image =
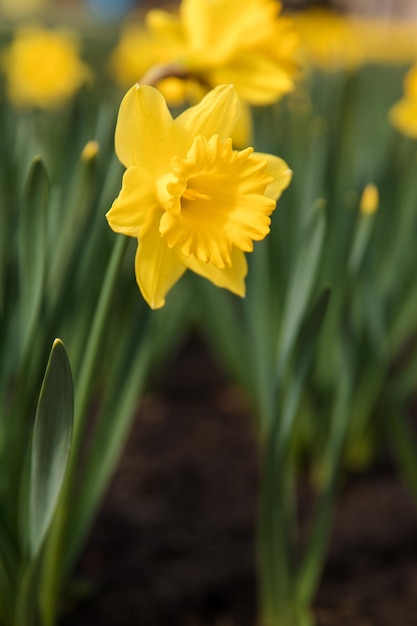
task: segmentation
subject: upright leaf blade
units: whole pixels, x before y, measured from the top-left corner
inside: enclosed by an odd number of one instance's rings
[[[53,516],[62,485],[67,464],[72,436],[74,405],[73,385],[70,365],[62,342],[58,339],[54,341],[39,398],[33,433],[30,470],[29,513],[29,546],[31,557],[35,556],[41,545]]]
[[[21,352],[23,356],[30,342],[31,335],[36,327],[41,306],[44,285],[46,262],[46,229],[47,209],[49,198],[49,181],[45,167],[40,157],[34,158],[28,177],[19,222],[18,242],[19,246],[19,281],[21,302],[20,303],[20,322]]]
[[[299,240],[299,249],[290,278],[288,291],[285,302],[278,346],[278,372],[282,369],[293,347],[313,289],[323,244],[326,222],[322,201],[318,200],[307,216],[302,228]]]

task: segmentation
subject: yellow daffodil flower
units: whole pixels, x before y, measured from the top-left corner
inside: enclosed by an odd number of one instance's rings
[[[2,66],[6,77],[8,94],[11,101],[18,106],[34,106],[42,108],[52,108],[60,105],[74,94],[90,76],[89,70],[79,57],[78,44],[74,36],[66,31],[54,31],[45,29],[39,26],[27,26],[18,30],[13,41],[3,55],[2,60]]]
[[[144,30],[127,27],[112,57],[112,69],[114,76],[120,80],[127,78],[128,68],[133,68],[133,73],[129,75],[130,82],[139,80],[138,72],[148,60],[149,64],[175,64],[177,68],[199,79],[209,89],[219,84],[233,83],[239,96],[251,104],[262,105],[274,102],[294,88],[294,75],[297,70],[296,53],[298,46],[298,36],[291,19],[280,15],[281,3],[271,0],[181,0],[178,15],[157,9],[149,11],[146,17]]]
[[[389,118],[394,127],[406,136],[417,139],[417,63],[407,72],[404,82],[404,96],[391,109],[389,113]]]
[[[365,17],[351,14],[341,14],[330,10],[320,9],[310,9],[293,15],[294,22],[299,31],[303,58],[306,66],[314,66],[329,72],[354,69],[367,63],[392,64],[400,64],[409,62],[417,56],[417,22]]]
[[[254,241],[262,240],[270,231],[270,216],[276,205],[276,201],[291,180],[291,171],[283,160],[273,155],[257,153],[250,147],[240,151],[233,150],[230,135],[239,115],[239,99],[232,85],[219,86],[207,94],[199,104],[191,107],[174,119],[169,111],[163,96],[156,88],[136,85],[127,92],[120,106],[115,137],[115,148],[119,159],[126,168],[120,193],[106,216],[112,230],[138,239],[135,269],[137,282],[145,299],[152,308],[163,307],[167,293],[184,272],[189,269],[240,296],[244,296],[247,267],[245,253],[252,251]]]

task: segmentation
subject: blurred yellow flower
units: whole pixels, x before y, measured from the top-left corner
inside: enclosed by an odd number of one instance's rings
[[[128,24],[123,28],[119,42],[112,52],[109,59],[109,70],[115,81],[122,86],[132,85],[141,79],[146,72],[154,65],[168,60],[168,58],[163,58],[162,48],[158,47],[150,35],[144,28],[142,24],[135,21]]]
[[[126,168],[120,193],[106,216],[113,230],[138,239],[135,267],[137,281],[144,298],[152,308],[163,307],[167,293],[184,272],[189,269],[240,296],[244,295],[247,266],[244,252],[252,251],[254,241],[262,240],[270,231],[270,216],[276,205],[276,201],[291,180],[291,171],[283,160],[273,155],[257,153],[250,148],[240,151],[233,150],[230,134],[239,114],[239,99],[232,85],[222,85],[209,92],[202,101],[173,119],[162,94],[153,87],[135,85],[126,94],[121,104],[116,128],[115,143],[117,156]]]
[[[325,9],[313,9],[294,14],[294,21],[299,31],[304,61],[307,66],[312,65],[328,71],[337,71],[342,68],[351,68],[356,66],[361,58],[361,43],[351,26],[351,22],[347,17]]]
[[[417,57],[417,23],[411,21],[392,20],[381,18],[362,17],[351,14],[342,14],[323,9],[312,9],[294,14],[293,18],[300,35],[301,47],[303,61],[306,66],[314,66],[326,71],[338,71],[342,69],[352,69],[367,63],[392,64],[399,64],[406,63]]]
[[[280,15],[281,3],[272,0],[182,0],[178,15],[156,9],[148,12],[145,22],[146,30],[129,26],[123,33],[119,44],[112,56],[111,63],[113,75],[121,82],[131,83],[138,80],[140,74],[145,73],[145,65],[170,64],[198,79],[208,89],[220,84],[233,83],[239,96],[251,104],[261,105],[274,102],[294,88],[294,76],[297,71],[296,53],[298,48],[298,37],[291,19]]]
[[[405,135],[412,138],[417,139],[417,63],[407,72],[404,82],[404,96],[390,109],[389,116],[390,121],[395,128]]]
[[[87,66],[81,61],[78,51],[78,44],[75,37],[66,31],[54,31],[33,25],[18,29],[12,42],[2,56],[2,67],[6,77],[8,94],[11,101],[18,106],[34,106],[42,108],[52,108],[58,106],[71,97],[90,76],[90,72]]]

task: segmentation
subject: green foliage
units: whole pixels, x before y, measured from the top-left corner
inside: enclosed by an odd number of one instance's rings
[[[152,372],[162,366],[193,323],[204,333],[213,352],[250,398],[261,463],[259,518],[259,582],[263,616],[267,624],[312,624],[309,612],[324,564],[341,471],[370,463],[382,437],[391,440],[405,476],[417,492],[417,455],[404,415],[406,403],[415,391],[417,372],[417,286],[414,255],[417,215],[416,145],[398,135],[387,123],[388,108],[398,99],[403,69],[368,66],[343,74],[311,73],[296,92],[274,106],[254,110],[255,148],[283,156],[295,173],[272,218],[271,234],[250,254],[246,298],[241,300],[195,276],[183,278],[163,310],[151,313],[140,297],[133,276],[134,243],[109,231],[104,216],[120,188],[122,169],[113,151],[114,125],[121,94],[108,87],[102,73],[96,87],[82,92],[60,112],[14,111],[5,98],[0,99],[0,222],[0,591],[0,625],[5,626],[53,626],[58,619],[61,596],[117,461]],[[297,540],[296,482],[304,471],[317,498],[309,532],[302,546]],[[378,185],[381,205],[373,215],[360,214],[360,195],[368,182]],[[63,337],[69,360],[60,340],[54,343],[43,384],[41,378],[54,337]],[[82,152],[89,140],[97,141],[99,151]],[[101,61],[103,41],[91,54]],[[74,418],[71,370],[75,381]]]
[[[151,375],[182,339],[188,318],[184,313],[188,298],[186,293],[153,316],[140,297],[132,271],[134,250],[127,238],[115,237],[106,224],[105,215],[120,188],[122,169],[113,152],[114,129],[119,100],[117,92],[101,101],[81,93],[60,112],[12,110],[6,99],[0,102],[0,126],[4,131],[0,154],[0,418],[0,624],[7,626],[53,625],[57,621],[61,608],[61,597],[113,471]],[[42,374],[55,336],[63,339],[54,343],[43,385]],[[74,378],[75,396],[73,401],[69,361]],[[93,434],[86,445],[87,430]],[[84,151],[87,142],[95,142]],[[68,349],[68,360],[62,344]]]
[[[206,287],[199,320],[217,357],[250,394],[255,416],[263,469],[260,488],[259,553],[261,610],[266,624],[308,624],[308,612],[320,580],[337,500],[340,471],[360,469],[371,462],[387,432],[406,477],[415,488],[417,472],[416,448],[404,418],[406,403],[416,391],[416,297],[414,242],[417,224],[416,146],[388,125],[387,112],[398,97],[402,68],[364,67],[349,74],[312,73],[301,89],[273,107],[254,111],[256,148],[283,156],[295,173],[273,216],[271,233],[263,243],[257,246],[250,261],[246,298],[242,303],[227,294]],[[295,538],[298,519],[294,490],[300,473],[306,474],[316,498],[309,534],[301,546]],[[360,213],[360,197],[368,182],[377,185],[381,204],[373,215]],[[323,288],[331,285],[331,297]]]
[[[34,426],[30,458],[29,500],[28,515],[29,547],[30,558],[34,558],[40,549],[53,516],[63,482],[71,443],[74,405],[72,376],[69,362],[62,343],[57,339],[53,346],[42,387],[40,393]]]

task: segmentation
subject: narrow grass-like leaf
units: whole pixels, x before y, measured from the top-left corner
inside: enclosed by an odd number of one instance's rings
[[[60,340],[55,340],[52,349],[39,398],[34,428],[31,455],[29,509],[29,543],[31,556],[35,556],[41,545],[53,516],[61,488],[67,463],[71,441],[74,409],[73,386],[70,365],[63,345]]]
[[[40,157],[36,157],[33,161],[28,177],[19,220],[18,244],[19,248],[20,321],[21,355],[25,354],[33,331],[36,326],[41,306],[46,263],[46,227],[47,209],[49,194],[49,180],[44,166]]]
[[[322,202],[318,200],[302,226],[295,265],[289,280],[289,290],[286,297],[281,328],[280,338],[278,346],[279,353],[278,366],[279,371],[286,361],[293,346],[311,295],[322,250],[325,228],[325,219]]]

